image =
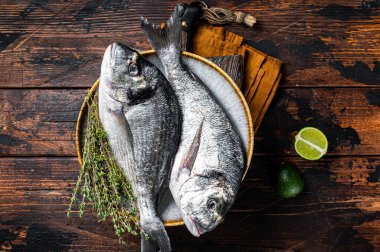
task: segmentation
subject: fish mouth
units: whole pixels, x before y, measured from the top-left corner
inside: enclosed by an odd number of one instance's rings
[[[198,224],[194,219],[189,216],[184,216],[183,219],[187,228],[193,236],[199,237],[201,235],[207,232],[207,231]]]
[[[114,57],[115,51],[116,46],[117,48],[117,42],[113,42],[115,43],[110,44],[107,48],[105,52],[104,57],[106,58],[106,62],[109,66],[111,62],[111,61]]]
[[[111,86],[112,82],[112,77],[111,75],[112,63],[114,56],[116,48],[119,44],[116,42],[114,42],[107,47],[104,54],[101,69],[101,75],[100,80],[101,78],[101,83],[104,83],[103,88],[105,88],[105,93],[112,99],[119,102],[119,101],[109,94],[115,90],[115,88]]]
[[[111,78],[110,77],[110,73],[112,58],[113,53],[114,49],[114,45],[112,44],[110,44],[105,51],[103,57],[101,68],[101,77]]]
[[[113,59],[115,58],[116,50],[119,45],[119,43],[115,42],[111,44],[107,47],[107,48],[104,54],[103,60],[105,64],[105,66],[104,64],[105,69],[110,69],[112,64]]]

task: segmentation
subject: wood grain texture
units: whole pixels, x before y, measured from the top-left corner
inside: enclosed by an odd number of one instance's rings
[[[99,1],[81,0],[79,1],[53,1],[11,2],[2,4],[0,24],[0,61],[2,65],[0,72],[0,87],[88,87],[97,79],[100,67],[99,62],[107,45],[115,40],[140,49],[150,48],[140,26],[140,15],[161,23],[169,14],[177,2],[164,0],[152,2],[147,0],[133,1]],[[277,57],[284,62],[284,70],[287,76],[281,85],[288,86],[371,86],[380,84],[380,54],[378,48],[380,41],[380,11],[375,0],[365,2],[361,0],[334,2],[336,1],[265,1],[242,1],[236,0],[217,4],[222,6],[253,14],[258,20],[258,24],[252,29],[239,25],[231,25],[228,29],[242,35],[250,45],[272,56]],[[209,1],[213,6],[216,2]]]
[[[317,246],[318,251],[324,251],[334,245],[336,249],[355,248],[368,248],[379,245],[378,240],[371,244],[363,238],[372,237],[380,219],[377,213],[380,207],[376,204],[378,200],[380,165],[380,157],[350,157],[328,158],[315,162],[308,162],[297,157],[275,158],[270,159],[260,156],[254,156],[252,168],[242,185],[237,200],[227,217],[220,227],[199,239],[191,236],[185,227],[168,228],[175,251],[194,251],[195,246],[200,251],[240,251],[247,249],[279,251],[291,248],[297,251]],[[8,237],[7,244],[15,249],[29,249],[33,244],[48,250],[64,251],[68,250],[105,251],[110,249],[121,252],[124,248],[120,247],[109,223],[98,223],[92,210],[82,219],[75,217],[67,218],[65,212],[79,168],[76,158],[67,158],[49,157],[47,158],[0,158],[1,173],[0,178],[0,217],[0,238]],[[301,168],[307,186],[304,192],[296,199],[282,200],[276,195],[271,182],[272,174],[282,162],[292,163]],[[127,251],[138,251],[138,239],[130,237],[131,245]],[[4,245],[5,241],[0,239],[0,244]]]
[[[357,88],[353,89],[341,88],[311,88],[305,89],[281,88],[273,102],[256,136],[255,143],[255,154],[295,154],[292,144],[296,132],[305,126],[316,126],[326,133],[330,145],[328,155],[374,155],[379,153],[380,129],[380,111],[374,102],[378,101],[379,88],[369,90]],[[27,90],[11,89],[0,92],[0,116],[7,119],[0,122],[2,130],[0,137],[0,156],[31,156],[36,155],[75,156],[75,131],[77,116],[88,89],[34,90]],[[367,121],[375,123],[369,124],[362,124]]]
[[[250,171],[241,186],[239,195],[227,218],[217,229],[198,238],[192,237],[184,226],[167,229],[175,251],[380,251],[380,209],[380,95],[380,2],[376,0],[354,0],[348,1],[316,0],[242,0],[224,1],[206,0],[211,5],[251,13],[259,20],[253,29],[235,24],[226,28],[243,36],[248,44],[284,62],[284,77],[276,96],[255,138],[255,153]],[[86,92],[98,77],[102,55],[108,44],[118,41],[142,50],[150,48],[139,25],[141,15],[159,23],[167,18],[178,1],[122,0],[1,0],[0,5],[0,251],[139,251],[139,239],[128,237],[131,245],[127,248],[120,246],[109,223],[99,223],[91,210],[81,219],[75,216],[67,218],[65,212],[79,168],[75,148],[75,123]],[[303,160],[294,153],[292,142],[297,131],[306,126],[315,126],[325,132],[330,142],[328,155],[321,160],[313,162]],[[296,199],[282,200],[277,196],[271,182],[276,167],[283,162],[296,164],[305,178],[306,190]]]

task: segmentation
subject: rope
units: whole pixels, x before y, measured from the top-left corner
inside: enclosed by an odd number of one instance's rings
[[[256,22],[256,20],[252,15],[248,14],[238,11],[234,12],[226,9],[214,7],[210,7],[205,3],[201,1],[199,2],[198,2],[202,8],[202,14],[201,19],[203,19],[207,20],[210,24],[215,25],[227,24],[235,22],[238,23],[244,23],[249,26],[252,27]]]

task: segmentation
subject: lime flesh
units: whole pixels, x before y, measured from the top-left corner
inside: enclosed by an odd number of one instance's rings
[[[302,157],[308,160],[318,160],[326,154],[328,146],[328,142],[326,136],[318,129],[311,127],[306,127],[301,130],[295,137],[295,149],[298,154]]]

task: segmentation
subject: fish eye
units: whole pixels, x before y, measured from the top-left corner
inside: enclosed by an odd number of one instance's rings
[[[135,62],[131,62],[129,65],[128,69],[129,73],[132,77],[137,76],[139,73],[139,68],[137,64]]]
[[[210,210],[215,210],[217,205],[217,203],[215,199],[209,199],[207,202],[207,209]]]

